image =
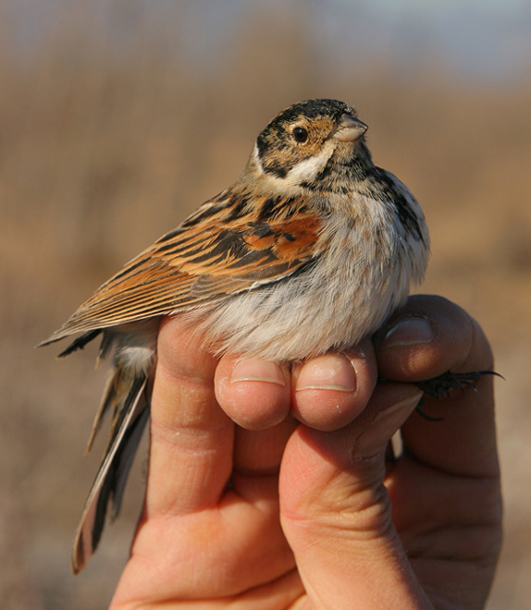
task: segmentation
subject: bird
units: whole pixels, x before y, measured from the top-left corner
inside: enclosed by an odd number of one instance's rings
[[[109,438],[101,464],[84,507],[72,550],[72,571],[78,574],[99,545],[109,505],[112,519],[119,514],[127,476],[149,416],[150,398],[148,389],[154,373],[158,329],[162,316],[180,316],[195,328],[204,348],[217,356],[230,353],[288,364],[329,352],[347,350],[377,330],[393,311],[405,303],[412,286],[421,283],[428,263],[430,248],[429,230],[422,209],[408,188],[393,173],[374,165],[366,140],[367,127],[350,104],[330,99],[312,99],[293,104],[274,117],[257,138],[245,168],[234,184],[203,204],[176,228],[167,233],[114,274],[55,332],[40,345],[47,345],[73,335],[79,335],[59,356],[63,358],[101,336],[98,362],[109,357],[113,366],[88,442],[89,451],[106,413],[112,412]],[[476,373],[438,383],[438,392],[474,383]]]

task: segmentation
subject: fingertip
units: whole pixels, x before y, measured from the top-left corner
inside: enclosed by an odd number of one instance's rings
[[[460,307],[445,298],[431,295],[415,295],[401,308],[395,312],[373,338],[380,376],[398,381],[411,381],[431,378],[447,371],[472,370],[478,367],[487,369],[492,360],[492,355],[486,338],[477,322]]]
[[[250,430],[259,430],[271,427],[283,421],[289,413],[290,403],[290,378],[288,366],[257,358],[240,358],[236,356],[227,355],[222,357],[216,370],[215,379],[215,390],[217,399],[221,407],[234,422],[243,428]]]
[[[354,419],[365,407],[376,384],[376,367],[373,349],[369,341],[364,341],[360,345],[345,353],[327,353],[294,366],[292,372],[292,413],[302,423],[312,428],[324,431],[334,430],[343,427]]]

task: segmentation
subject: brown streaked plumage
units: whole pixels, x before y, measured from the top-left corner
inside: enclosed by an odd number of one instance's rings
[[[129,469],[149,413],[148,383],[153,373],[159,320],[162,315],[183,315],[201,331],[206,345],[217,355],[227,351],[279,361],[301,360],[331,350],[346,349],[377,329],[392,311],[406,300],[411,283],[421,282],[427,263],[430,242],[422,210],[407,188],[391,174],[374,166],[363,136],[367,128],[349,105],[333,100],[308,100],[285,109],[261,132],[244,172],[233,186],[204,204],[177,228],[163,236],[99,288],[44,345],[76,333],[83,333],[60,354],[67,355],[102,334],[100,359],[113,353],[114,370],[95,420],[89,448],[107,410],[113,413],[110,437],[104,458],[84,509],[75,540],[72,567],[78,573],[99,543],[109,499],[117,515]]]
[[[320,231],[321,220],[315,212],[310,212],[301,197],[284,201],[263,197],[254,199],[248,209],[234,218],[232,210],[239,202],[251,199],[251,195],[235,197],[230,194],[214,203],[206,202],[182,227],[161,238],[101,286],[47,342],[53,342],[73,333],[102,328],[159,315],[169,314],[177,309],[199,306],[206,301],[213,302],[227,295],[247,290],[255,283],[261,281],[272,281],[292,273],[312,258],[317,235]],[[270,207],[272,200],[274,205],[267,220],[259,220],[261,209]]]

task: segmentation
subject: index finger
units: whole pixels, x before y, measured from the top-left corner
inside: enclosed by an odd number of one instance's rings
[[[405,382],[423,381],[450,371],[461,372],[492,370],[493,358],[489,344],[480,326],[460,307],[441,297],[418,295],[410,298],[407,304],[393,315],[386,325],[375,336],[379,372],[388,379]],[[402,427],[402,439],[407,452],[427,465],[452,474],[476,477],[497,476],[499,469],[496,447],[493,388],[493,376],[483,375],[477,385],[477,391],[469,387],[461,391],[453,391],[448,399],[435,400],[427,397],[423,409],[428,415],[443,419],[435,422],[426,420],[415,412]]]
[[[225,488],[231,472],[234,429],[233,423],[218,406],[215,396],[213,379],[217,361],[208,352],[197,349],[197,334],[177,317],[162,320],[158,343],[158,360],[152,398],[151,427],[151,442],[148,484],[146,494],[146,509],[151,516],[159,514],[169,515],[205,509],[217,504]]]

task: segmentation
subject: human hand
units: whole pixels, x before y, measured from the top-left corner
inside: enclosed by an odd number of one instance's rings
[[[420,397],[419,389],[407,383],[436,376],[448,370],[466,371],[492,368],[492,354],[483,333],[465,312],[441,298],[413,296],[374,338],[376,350],[368,339],[347,355],[329,354],[289,369],[261,361],[240,361],[229,355],[218,361],[195,347],[196,340],[177,318],[164,321],[159,338],[159,359],[153,392],[150,461],[145,511],[111,608],[202,607],[221,608],[233,603],[252,608],[368,608],[483,608],[493,577],[501,540],[501,504],[494,421],[492,377],[482,376],[477,393],[469,389],[437,402],[428,399],[422,410],[445,419],[431,423],[413,412]],[[400,426],[404,447],[403,453],[394,457],[388,440]],[[377,373],[403,383],[377,383]]]

